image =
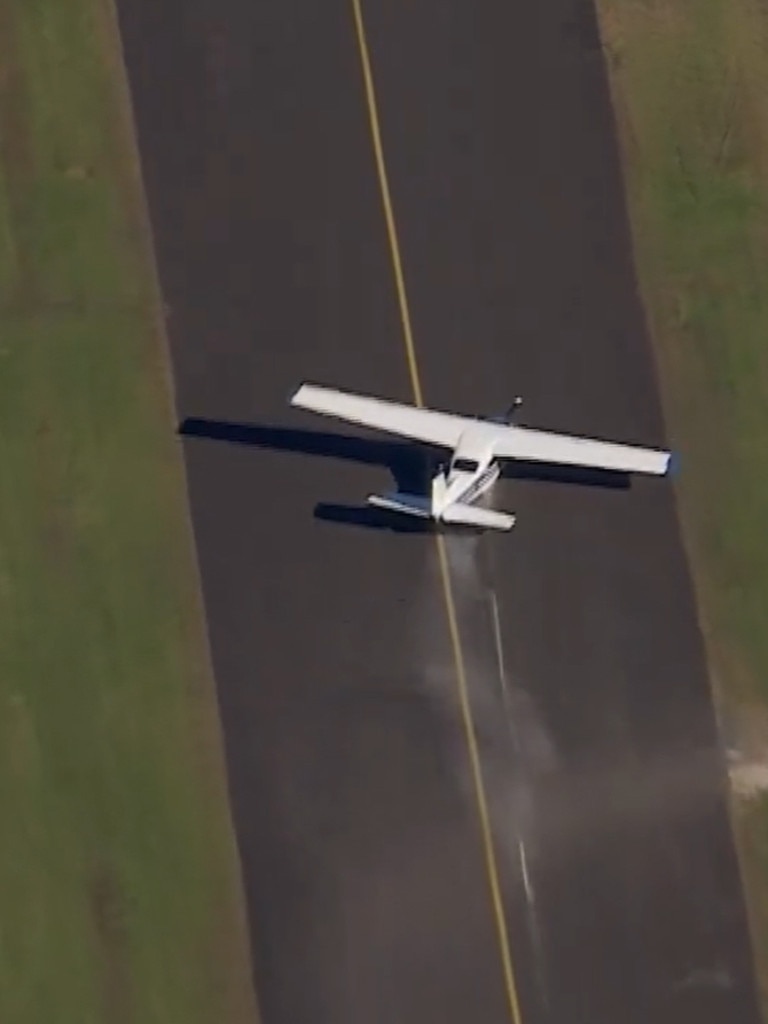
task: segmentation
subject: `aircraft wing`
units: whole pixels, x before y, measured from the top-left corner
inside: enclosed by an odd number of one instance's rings
[[[456,447],[463,430],[470,421],[465,417],[369,397],[356,395],[312,384],[302,384],[291,398],[291,404],[314,412],[344,420],[434,446],[452,449]]]
[[[290,404],[321,414],[333,417],[437,447],[455,449],[463,433],[470,425],[481,428],[491,442],[495,457],[501,459],[515,459],[563,465],[571,465],[629,473],[664,475],[671,470],[671,452],[657,450],[574,436],[558,434],[510,425],[498,425],[482,420],[349,393],[305,382],[292,396]]]
[[[572,465],[628,473],[663,475],[671,471],[672,456],[669,452],[574,436],[564,435],[514,426],[499,427],[493,443],[494,454],[497,458],[517,459],[563,465]]]

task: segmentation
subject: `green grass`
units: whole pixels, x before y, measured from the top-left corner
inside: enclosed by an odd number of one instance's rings
[[[114,1022],[208,1024],[254,1019],[238,879],[202,625],[163,345],[143,225],[111,13],[107,0],[0,0],[0,822],[0,1020],[17,1024]]]
[[[684,456],[678,497],[699,600],[718,705],[732,742],[765,759],[768,748],[768,469],[768,92],[764,84],[768,55],[768,15],[755,0],[597,0],[621,136],[639,276],[657,352],[670,434]],[[764,797],[746,803],[733,802],[766,998],[768,971],[768,802]]]

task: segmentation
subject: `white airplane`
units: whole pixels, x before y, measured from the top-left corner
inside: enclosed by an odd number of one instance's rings
[[[512,529],[516,519],[515,515],[479,507],[475,504],[494,484],[501,471],[499,460],[522,460],[630,473],[665,475],[673,472],[674,458],[670,452],[535,430],[514,425],[511,420],[522,399],[517,398],[511,410],[499,419],[485,419],[463,416],[340,391],[306,382],[292,396],[291,405],[358,424],[452,452],[448,472],[442,466],[433,478],[429,497],[396,492],[382,496],[370,495],[367,502],[381,508],[442,523],[505,530]]]

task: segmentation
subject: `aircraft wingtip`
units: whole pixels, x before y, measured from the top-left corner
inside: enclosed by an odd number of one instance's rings
[[[667,475],[671,477],[675,477],[679,474],[681,461],[679,452],[675,451],[670,453],[667,468]]]

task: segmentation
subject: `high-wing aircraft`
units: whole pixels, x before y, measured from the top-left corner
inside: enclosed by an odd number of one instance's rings
[[[368,496],[369,503],[380,508],[449,524],[508,530],[515,524],[516,515],[479,507],[476,503],[494,484],[501,472],[500,460],[520,460],[629,473],[665,475],[672,471],[674,460],[670,452],[530,429],[513,424],[514,415],[521,402],[519,398],[504,416],[493,419],[469,417],[341,391],[304,382],[291,398],[291,405],[399,436],[430,446],[450,450],[451,456],[447,470],[442,466],[431,481],[431,495],[423,496],[400,493]]]

